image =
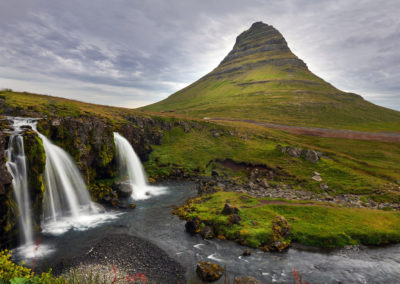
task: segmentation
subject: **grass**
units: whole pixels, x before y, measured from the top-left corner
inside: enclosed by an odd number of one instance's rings
[[[298,59],[289,49],[283,49],[246,54],[234,59],[224,61],[214,70],[189,86],[173,94],[164,100],[142,108],[143,110],[159,112],[173,110],[177,113],[199,118],[208,117],[215,117],[249,119],[289,125],[320,127],[369,131],[391,131],[398,132],[400,128],[400,112],[381,107],[366,101],[357,95],[340,91],[311,72],[305,66],[296,66],[289,63],[275,65],[264,61],[274,59]],[[251,42],[256,45],[266,39],[262,37],[252,37],[236,44],[234,50]],[[235,68],[233,72],[227,72]]]
[[[355,245],[359,244],[370,245],[381,245],[400,241],[400,213],[369,209],[347,208],[320,202],[301,201],[299,202],[279,200],[276,204],[264,204],[263,201],[275,201],[268,198],[258,199],[242,194],[231,192],[218,192],[209,196],[197,198],[182,211],[182,216],[186,219],[200,218],[203,223],[212,224],[217,235],[222,235],[229,239],[239,241],[243,244],[253,247],[259,247],[266,243],[271,237],[271,223],[276,216],[284,216],[291,226],[291,232],[290,237],[291,241],[307,245],[328,248],[341,247],[347,245]],[[220,214],[226,201],[238,207],[241,220],[239,225],[231,225],[228,221],[228,216]]]
[[[218,166],[215,161],[229,159],[238,162],[264,165],[273,169],[279,169],[289,175],[278,178],[296,189],[303,189],[317,192],[321,191],[319,183],[311,180],[311,176],[314,171],[320,172],[323,179],[336,193],[332,191],[332,195],[346,193],[358,194],[363,196],[365,200],[370,199],[380,202],[399,202],[400,164],[400,144],[382,142],[313,137],[295,135],[246,123],[221,121],[215,123],[169,114],[154,115],[135,110],[97,105],[48,96],[8,91],[1,91],[0,96],[5,99],[5,107],[25,109],[27,111],[35,111],[43,114],[61,116],[94,116],[107,121],[111,126],[117,128],[119,124],[128,123],[127,116],[143,116],[150,117],[157,121],[183,120],[189,122],[194,122],[200,127],[193,127],[186,133],[182,127],[174,127],[170,130],[163,133],[163,140],[161,145],[152,145],[152,151],[148,160],[144,164],[150,178],[168,178],[176,175],[180,172],[195,176],[202,175],[210,175],[212,170]],[[301,158],[293,158],[276,150],[276,145],[291,145],[318,150],[329,156],[316,164],[311,163]],[[245,174],[237,173],[228,173],[233,177],[238,175],[242,178]],[[215,137],[216,132],[221,135]]]

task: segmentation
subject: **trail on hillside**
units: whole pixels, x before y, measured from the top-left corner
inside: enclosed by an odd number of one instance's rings
[[[366,132],[350,130],[335,129],[321,128],[309,127],[291,126],[279,124],[275,124],[243,119],[216,118],[215,118],[207,118],[207,120],[216,121],[222,121],[243,122],[265,127],[285,131],[293,134],[315,136],[319,137],[336,138],[352,139],[365,140],[372,140],[376,141],[389,142],[400,143],[400,133],[386,132]]]

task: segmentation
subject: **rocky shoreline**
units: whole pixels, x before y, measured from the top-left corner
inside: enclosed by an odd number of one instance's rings
[[[53,267],[54,274],[58,276],[67,276],[75,274],[82,278],[86,279],[98,277],[100,281],[106,281],[106,283],[185,283],[184,276],[185,270],[181,265],[171,258],[160,248],[148,241],[131,235],[123,234],[113,234],[102,239],[96,243],[78,257],[70,259],[65,259]]]

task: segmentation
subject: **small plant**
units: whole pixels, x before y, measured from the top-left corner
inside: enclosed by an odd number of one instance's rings
[[[298,273],[295,268],[294,268],[292,273],[296,284],[308,284],[307,282],[303,282],[302,280],[302,276],[298,274]]]

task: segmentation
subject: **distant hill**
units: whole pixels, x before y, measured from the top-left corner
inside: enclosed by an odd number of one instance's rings
[[[173,94],[164,100],[141,109],[160,112],[169,111],[194,117],[214,117],[246,119],[292,125],[364,130],[377,131],[400,131],[400,112],[378,106],[364,100],[361,96],[341,91],[312,73],[304,62],[291,52],[286,41],[280,32],[272,26],[257,21],[250,28],[239,35],[232,50],[214,70],[189,86]]]

